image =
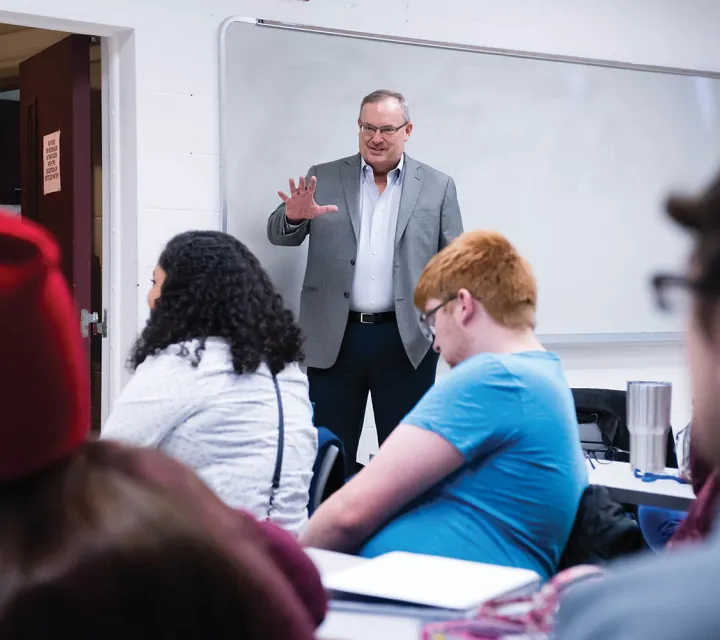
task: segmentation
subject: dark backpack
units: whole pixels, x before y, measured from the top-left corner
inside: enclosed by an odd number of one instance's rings
[[[621,504],[613,500],[608,489],[601,486],[590,485],[584,492],[579,505],[573,528],[558,567],[558,571],[582,564],[604,564],[617,558],[635,553],[644,548],[643,538],[637,522],[625,512]]]

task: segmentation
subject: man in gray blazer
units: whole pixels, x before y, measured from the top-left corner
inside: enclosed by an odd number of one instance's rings
[[[380,444],[434,382],[438,355],[430,349],[431,339],[422,333],[412,298],[416,283],[428,260],[463,231],[454,181],[450,177],[405,155],[404,148],[413,128],[404,96],[384,89],[367,95],[361,103],[359,119],[359,154],[312,167],[306,177],[290,181],[290,194],[278,193],[283,202],[270,216],[267,228],[269,241],[278,246],[297,246],[310,236],[307,264],[301,297],[299,321],[304,332],[311,400],[315,403],[315,424],[332,430],[344,441],[349,471],[353,474],[369,391]]]

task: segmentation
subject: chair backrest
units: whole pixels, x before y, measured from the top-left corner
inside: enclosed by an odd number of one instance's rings
[[[596,424],[599,430],[603,443],[599,445],[587,440],[583,442],[583,447],[587,450],[593,450],[613,448],[614,452],[613,459],[625,462],[629,462],[630,435],[627,424],[626,401],[626,391],[622,390],[594,389],[572,389],[575,404],[577,417],[582,432],[592,431],[591,425]],[[678,468],[673,432],[671,428],[668,433],[666,460],[666,468]]]
[[[334,433],[323,427],[318,427],[318,451],[313,469],[313,478],[310,488],[310,498],[308,508],[310,516],[323,501],[342,486],[345,480],[345,457],[342,442]]]
[[[321,462],[313,494],[310,500],[313,512],[324,499],[328,481],[332,470],[335,465],[338,455],[340,451],[338,447],[334,445],[329,445]]]

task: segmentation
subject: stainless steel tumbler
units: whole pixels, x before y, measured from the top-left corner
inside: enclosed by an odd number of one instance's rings
[[[633,468],[643,472],[658,474],[664,472],[667,449],[667,437],[670,426],[672,387],[671,383],[665,382],[632,381],[627,384],[627,422],[630,435],[630,463]]]

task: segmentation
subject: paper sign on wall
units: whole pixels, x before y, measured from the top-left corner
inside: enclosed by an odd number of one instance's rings
[[[61,191],[60,158],[60,131],[43,136],[43,148],[42,152],[43,162],[43,191],[44,195]]]

